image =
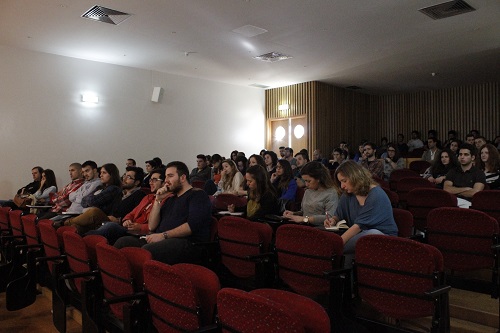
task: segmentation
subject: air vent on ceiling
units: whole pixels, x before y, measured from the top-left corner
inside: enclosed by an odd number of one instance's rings
[[[436,5],[423,8],[419,10],[419,11],[435,20],[449,17],[477,10],[471,6],[463,0],[453,0],[455,1],[450,1]]]
[[[267,62],[275,62],[290,59],[294,57],[290,56],[277,52],[271,52],[259,56],[253,57],[255,59]]]
[[[95,6],[91,8],[85,13],[81,17],[96,21],[117,25],[124,21],[132,15],[118,11],[97,5]]]
[[[261,84],[253,83],[255,84],[251,84],[248,86],[254,87],[266,89],[270,87],[270,86],[265,85]]]
[[[345,89],[352,90],[358,90],[362,89],[362,88],[358,86],[353,85],[351,86],[345,87]]]

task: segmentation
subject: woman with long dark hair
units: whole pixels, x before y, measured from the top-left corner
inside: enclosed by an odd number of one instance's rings
[[[500,189],[500,155],[498,150],[491,144],[484,144],[480,149],[480,160],[479,167],[484,171],[486,178],[486,182],[490,189]]]
[[[297,183],[294,177],[290,162],[284,159],[282,159],[277,161],[276,172],[271,175],[271,182],[275,189],[278,194],[280,203],[281,210],[283,211],[288,202],[294,202],[295,200],[297,189]]]
[[[277,196],[268,176],[267,172],[261,165],[255,165],[248,168],[245,177],[248,189],[248,197],[246,213],[247,218],[251,220],[257,220],[264,217],[269,214],[279,214],[279,209]],[[229,211],[234,211],[234,205],[227,206]]]
[[[437,158],[432,166],[428,168],[424,174],[424,178],[428,179],[431,183],[435,184],[439,188],[443,188],[444,183],[447,173],[452,169],[458,166],[458,162],[455,154],[454,154],[450,149],[446,148],[440,152]]]
[[[306,185],[306,190],[301,205],[301,211],[295,212],[286,210],[282,215],[294,222],[300,223],[303,222],[318,225],[322,225],[325,219],[325,214],[333,215],[338,203],[338,193],[331,178],[329,170],[321,163],[316,161],[311,161],[301,168],[301,175]]]
[[[278,162],[277,154],[273,151],[266,151],[264,154],[264,160],[266,165],[266,169],[268,173],[269,177],[276,171],[277,160]]]
[[[33,194],[34,198],[36,199],[36,203],[41,204],[49,203],[50,193],[57,193],[57,187],[56,178],[52,169],[46,169],[42,172],[42,176],[39,189]]]
[[[405,160],[401,157],[398,149],[396,144],[390,143],[387,146],[387,156],[384,160],[384,179],[388,181],[391,173],[395,170],[399,169],[403,169],[405,165]]]

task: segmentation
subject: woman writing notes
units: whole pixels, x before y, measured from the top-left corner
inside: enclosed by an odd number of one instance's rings
[[[344,244],[344,253],[347,259],[352,259],[358,239],[366,235],[373,234],[381,234],[397,236],[398,230],[394,220],[391,204],[383,189],[374,182],[369,171],[353,161],[347,161],[337,168],[334,181],[337,187],[341,188],[342,194],[338,206],[333,216],[324,220],[324,227],[332,227],[342,220],[346,221],[349,227],[342,236]],[[349,266],[351,260],[345,261]]]
[[[302,209],[298,212],[294,212],[286,210],[282,215],[294,222],[301,223],[308,223],[316,225],[322,225],[325,219],[325,212],[329,212],[332,216],[336,209],[338,202],[338,195],[328,169],[320,162],[313,161],[306,164],[301,170],[301,175],[306,185],[306,190],[303,197],[301,205]]]

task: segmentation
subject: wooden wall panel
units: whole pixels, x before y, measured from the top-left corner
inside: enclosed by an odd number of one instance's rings
[[[381,96],[370,96],[318,82],[308,82],[287,87],[266,90],[266,116],[268,120],[305,115],[308,122],[308,148],[311,154],[313,149],[319,148],[326,158],[342,139],[350,143],[351,152],[355,152],[359,143],[363,140],[369,140],[379,144],[381,137],[386,137],[390,140],[395,140],[398,133],[403,133],[408,141],[412,130],[416,129],[421,132],[422,138],[426,139],[428,129],[436,129],[441,140],[445,140],[449,129],[457,130],[461,139],[472,129],[477,129],[489,140],[500,134],[500,82],[439,90]],[[287,103],[291,106],[288,114],[279,114],[278,105]],[[268,131],[267,144],[270,148],[270,136]]]

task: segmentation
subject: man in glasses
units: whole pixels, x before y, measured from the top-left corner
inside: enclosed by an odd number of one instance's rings
[[[144,235],[149,233],[148,223],[149,215],[153,206],[156,192],[164,186],[164,177],[165,173],[164,169],[156,169],[150,172],[151,177],[150,177],[149,181],[151,193],[143,197],[139,204],[134,207],[132,211],[125,215],[121,220],[105,223],[98,229],[90,231],[85,235],[101,235],[107,238],[110,245],[115,243],[117,239],[128,234]]]

